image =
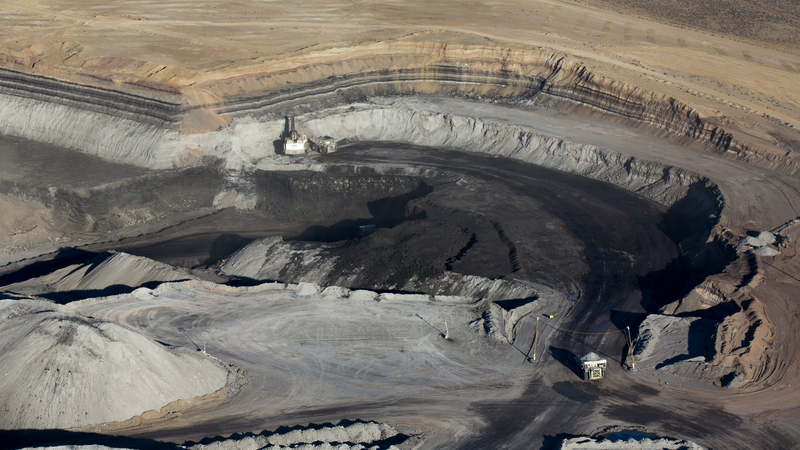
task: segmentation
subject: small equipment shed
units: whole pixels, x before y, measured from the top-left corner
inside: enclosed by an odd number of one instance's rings
[[[607,365],[607,360],[601,357],[592,351],[577,359],[584,373],[584,379],[595,380],[604,378]]]

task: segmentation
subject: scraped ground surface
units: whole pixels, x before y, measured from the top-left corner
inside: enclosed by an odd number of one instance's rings
[[[452,407],[463,408],[471,399],[455,400],[452,391],[469,391],[475,396],[489,395],[498,385],[515,392],[531,368],[524,353],[505,343],[479,334],[469,324],[480,317],[481,305],[460,299],[432,302],[428,296],[379,296],[375,292],[329,288],[321,292],[302,284],[299,288],[268,284],[252,288],[230,288],[187,282],[183,284],[165,284],[148,295],[126,295],[102,301],[87,300],[69,305],[76,311],[116,322],[138,330],[148,337],[173,345],[188,345],[187,335],[195,342],[202,342],[202,332],[207,332],[207,351],[213,356],[234,363],[252,374],[241,395],[204,413],[235,420],[247,428],[272,428],[268,425],[306,409],[332,412],[354,405],[378,408],[383,404],[398,402],[411,409],[446,408],[445,403],[455,402]],[[450,331],[450,339],[444,339],[446,321]],[[529,347],[529,330],[523,339]]]

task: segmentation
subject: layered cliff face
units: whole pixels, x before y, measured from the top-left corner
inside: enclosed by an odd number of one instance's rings
[[[281,120],[286,114],[316,112],[378,96],[383,97],[433,94],[498,101],[513,105],[538,106],[599,112],[655,134],[692,141],[727,156],[794,176],[799,167],[790,154],[779,156],[735,140],[729,132],[701,118],[699,113],[684,103],[592,73],[585,66],[548,51],[528,47],[498,46],[490,40],[484,45],[447,45],[425,41],[425,34],[410,39],[320,52],[225,72],[224,78],[215,72],[187,87],[158,84],[134,87],[106,82],[88,86],[6,70],[0,71],[1,132],[74,148],[115,160],[150,167],[195,164],[206,151],[192,135],[228,128],[235,119]]]

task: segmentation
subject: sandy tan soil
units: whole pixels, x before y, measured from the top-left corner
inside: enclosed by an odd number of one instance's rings
[[[155,3],[143,1],[120,4],[84,0],[54,4],[6,1],[0,3],[5,18],[0,49],[0,63],[7,68],[132,91],[143,90],[157,96],[179,95],[189,105],[200,105],[255,90],[287,87],[302,80],[264,76],[310,65],[319,71],[319,77],[401,66],[424,66],[457,56],[458,46],[489,48],[515,48],[569,55],[599,74],[674,97],[753,139],[779,146],[794,145],[784,140],[780,124],[800,125],[796,78],[799,71],[799,56],[733,40],[706,32],[696,32],[624,15],[558,1],[522,2],[441,3],[432,8],[425,2],[396,2],[337,4],[306,2]],[[185,129],[213,129],[230,119],[214,115],[185,119]]]

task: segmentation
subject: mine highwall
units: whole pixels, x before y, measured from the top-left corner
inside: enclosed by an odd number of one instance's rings
[[[704,123],[690,107],[595,75],[582,66],[548,54],[519,50],[505,52],[504,64],[498,65],[496,49],[483,47],[455,49],[438,47],[434,60],[418,60],[417,53],[431,56],[430,48],[418,45],[385,48],[386,56],[367,55],[357,74],[331,66],[329,76],[323,78],[316,64],[288,66],[284,72],[254,76],[252,81],[266,90],[244,94],[236,79],[199,88],[217,90],[226,100],[218,104],[189,105],[178,93],[80,85],[6,70],[0,70],[0,132],[73,148],[111,160],[153,168],[199,165],[205,155],[223,159],[228,169],[271,168],[283,129],[283,114],[295,112],[313,135],[327,134],[355,140],[396,141],[505,156],[615,184],[669,207],[690,196],[689,223],[702,223],[706,236],[721,214],[722,198],[712,182],[689,172],[641,160],[589,145],[579,145],[533,133],[518,126],[489,122],[477,117],[465,117],[392,106],[387,97],[439,95],[498,101],[513,107],[534,107],[538,104],[565,102],[658,128],[675,136],[693,139],[712,150],[737,159],[753,157],[752,150],[735,142],[726,132]],[[217,114],[230,124],[214,131],[193,134],[180,131],[193,120]],[[404,53],[404,67],[369,71],[368,67],[398,60],[387,57],[392,52]],[[275,89],[282,78],[305,81],[285,89]],[[377,97],[385,101],[377,103],[368,100]],[[358,57],[348,60],[350,69]],[[794,171],[788,164],[781,171]]]
[[[578,144],[528,131],[522,127],[485,121],[475,118],[395,107],[377,107],[366,105],[352,105],[346,109],[315,118],[304,118],[304,124],[311,133],[319,136],[327,134],[346,139],[369,141],[394,141],[434,147],[444,147],[511,158],[609,183],[671,208],[687,226],[675,239],[681,242],[682,247],[695,257],[710,250],[705,244],[719,222],[724,205],[724,198],[714,182],[695,173],[651,161],[646,161],[592,145]],[[706,255],[715,259],[720,255]],[[722,249],[718,248],[711,253],[718,253]]]
[[[0,93],[0,134],[15,136],[68,148],[76,148],[86,153],[102,157],[109,160],[146,167],[164,168],[172,166],[181,160],[179,135],[177,128],[109,113],[80,107],[81,103],[64,104],[32,98]]]
[[[492,122],[477,118],[412,109],[406,106],[394,106],[384,98],[379,101],[364,101],[315,111],[297,117],[312,136],[335,135],[338,139],[405,142],[432,147],[441,147],[508,157],[610,183],[669,207],[681,202],[692,206],[683,210],[687,220],[694,228],[686,233],[706,240],[719,218],[723,204],[722,197],[713,182],[694,173],[652,162],[645,161],[591,145],[577,144],[532,132],[520,126]],[[262,117],[242,116],[220,131],[193,135],[181,135],[175,127],[148,116],[133,117],[130,112],[114,115],[96,108],[83,110],[75,106],[9,95],[0,95],[0,122],[2,132],[68,147],[80,145],[80,150],[114,161],[156,168],[197,164],[204,155],[224,160],[231,174],[258,168],[291,169],[293,165],[274,165],[276,138],[283,132],[283,122],[279,120],[264,121]],[[245,202],[253,208],[257,201]]]

